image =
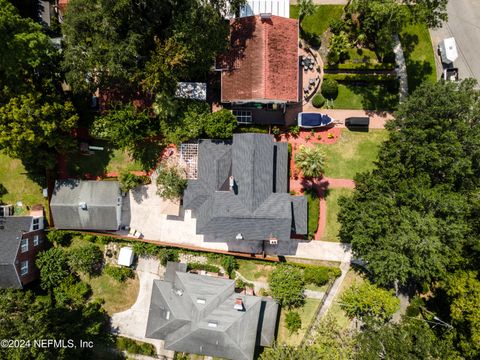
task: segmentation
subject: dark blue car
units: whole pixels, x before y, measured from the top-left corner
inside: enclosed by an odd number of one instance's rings
[[[314,113],[302,112],[298,114],[298,126],[305,128],[309,128],[324,127],[332,124],[334,120],[329,115],[318,113]]]

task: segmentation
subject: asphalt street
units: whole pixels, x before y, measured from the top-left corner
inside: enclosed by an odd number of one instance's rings
[[[456,42],[459,56],[453,65],[459,69],[459,77],[462,79],[470,77],[476,78],[480,83],[480,0],[449,0],[447,8],[449,20],[445,23],[442,28],[430,31],[434,48],[436,52],[438,43],[443,39],[454,36]],[[437,71],[438,78],[441,75],[442,67],[438,54],[436,53]]]

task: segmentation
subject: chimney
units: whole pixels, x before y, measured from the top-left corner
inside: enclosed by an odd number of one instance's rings
[[[244,310],[244,306],[243,303],[242,298],[236,298],[234,306],[234,309],[238,311],[242,311]]]
[[[233,176],[230,176],[229,179],[229,187],[230,191],[233,191],[234,189],[235,184],[235,180]]]

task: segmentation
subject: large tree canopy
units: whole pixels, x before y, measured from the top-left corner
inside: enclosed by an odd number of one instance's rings
[[[401,105],[394,120],[387,125],[391,138],[381,147],[377,168],[372,172],[359,175],[356,179],[357,189],[352,197],[342,199],[339,220],[342,226],[340,232],[342,240],[351,243],[355,255],[363,259],[377,281],[385,285],[393,285],[397,280],[399,285],[428,283],[444,277],[447,271],[458,266],[471,256],[472,251],[478,250],[478,229],[475,225],[478,212],[478,191],[480,183],[480,128],[479,117],[480,111],[479,94],[474,88],[475,82],[465,81],[460,84],[444,83],[424,84]]]

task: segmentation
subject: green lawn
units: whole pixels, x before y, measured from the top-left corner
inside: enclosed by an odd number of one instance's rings
[[[406,59],[409,91],[411,92],[424,81],[436,82],[436,72],[435,57],[428,28],[425,24],[411,24],[406,26],[400,37]]]
[[[280,312],[280,319],[277,340],[278,344],[283,344],[282,343],[294,346],[299,345],[308,327],[314,319],[315,312],[320,304],[321,300],[319,299],[308,299],[307,297],[305,304],[302,308],[294,310],[299,312],[302,322],[302,326],[298,333],[290,335],[288,331],[285,326],[285,320],[286,312],[288,312],[287,308],[282,308]]]
[[[369,49],[362,48],[360,49],[356,47],[355,47],[348,50],[348,61],[353,62],[358,62],[375,64],[379,63],[376,55],[375,52]]]
[[[332,189],[328,190],[326,198],[327,216],[326,228],[324,234],[322,238],[323,241],[339,242],[340,240],[338,234],[340,229],[340,225],[337,219],[338,214],[340,210],[340,207],[338,203],[338,199],[342,196],[348,196],[354,191],[351,189],[344,188],[342,189]]]
[[[341,137],[336,143],[322,146],[327,157],[325,171],[325,177],[338,178],[353,179],[358,172],[362,172],[370,170],[374,168],[373,162],[376,160],[380,144],[389,138],[386,130],[375,129],[368,132],[354,132],[347,129],[342,129]]]
[[[307,197],[308,205],[308,238],[313,239],[317,230],[318,226],[319,212],[319,199],[317,193],[313,191],[308,191],[304,193]]]
[[[305,17],[302,23],[301,35],[306,39],[311,39],[316,38],[317,42],[320,36],[328,29],[329,25],[332,21],[336,19],[340,19],[343,13],[344,6],[340,5],[315,5],[315,11],[312,15]],[[290,18],[298,18],[299,9],[299,5],[290,5]]]
[[[46,205],[46,202],[42,194],[42,186],[41,186],[28,177],[28,175],[20,160],[11,158],[0,152],[0,182],[6,189],[8,193],[2,198],[2,201],[7,204],[16,204],[16,202],[20,201],[24,204],[22,208],[16,208],[16,212],[19,214],[26,213],[26,206],[38,204]]]
[[[68,169],[69,175],[73,176],[82,177],[86,174],[90,174],[94,176],[101,176],[108,172],[118,172],[136,170],[141,171],[142,167],[140,163],[131,159],[129,155],[124,151],[112,148],[107,142],[96,140],[93,145],[102,147],[105,149],[98,151],[94,151],[94,155],[84,155],[77,153],[70,156],[68,163]]]
[[[395,110],[398,104],[398,90],[395,84],[386,82],[377,84],[372,83],[359,85],[353,84],[339,84],[338,95],[332,104],[332,108],[337,109],[355,109],[378,110]]]
[[[266,262],[251,260],[237,259],[237,264],[238,262],[239,267],[237,271],[244,277],[248,280],[253,281],[262,281],[266,282],[268,279],[268,274],[275,269],[275,266],[270,263]]]

